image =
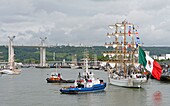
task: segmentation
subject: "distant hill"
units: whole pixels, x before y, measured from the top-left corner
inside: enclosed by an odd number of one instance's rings
[[[93,58],[96,53],[99,59],[103,57],[102,52],[107,51],[111,51],[113,49],[112,47],[106,48],[103,46],[84,47],[64,46],[57,46],[55,47],[51,47],[46,49],[46,56],[47,61],[52,61],[55,53],[55,60],[62,61],[64,58],[67,61],[71,61],[72,57],[72,55],[76,54],[79,61],[82,57],[83,59],[83,53],[86,48],[89,52],[90,59],[91,58]],[[40,59],[39,52],[39,48],[15,48],[15,60],[19,62],[32,63],[39,63],[39,57]],[[150,51],[150,55],[157,55],[166,54],[170,54],[170,47],[142,47],[144,50],[149,51]],[[4,46],[0,46],[0,52],[2,52],[1,55],[2,56],[1,60],[6,61],[7,61],[8,57],[8,47]]]
[[[144,50],[149,51],[150,51],[150,55],[157,55],[166,54],[170,54],[170,47],[143,47]]]

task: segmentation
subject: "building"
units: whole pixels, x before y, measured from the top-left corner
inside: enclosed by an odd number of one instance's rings
[[[153,60],[154,59],[158,59],[158,56],[156,55],[152,55]]]
[[[166,59],[170,59],[170,54],[165,54]]]
[[[164,55],[160,55],[162,56],[158,56],[158,60],[165,60],[166,58],[166,56]]]

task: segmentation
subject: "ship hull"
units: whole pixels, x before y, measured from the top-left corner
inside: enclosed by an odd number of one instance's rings
[[[86,88],[88,87],[83,88],[73,87],[65,88],[61,88],[60,91],[61,93],[66,94],[73,94],[86,93],[97,92],[104,91],[105,87],[106,87],[106,83],[102,83],[104,84],[98,84],[91,86],[93,87]]]
[[[170,81],[170,75],[168,75],[164,74],[166,75],[162,74],[160,80],[163,81]]]
[[[141,88],[143,83],[146,82],[146,79],[141,80],[143,79],[119,79],[109,78],[109,84],[122,87],[131,88]]]
[[[5,69],[1,71],[0,70],[1,74],[16,75],[18,75],[22,72],[21,71],[20,69],[9,70],[11,69]]]
[[[76,81],[74,80],[52,80],[49,78],[45,79],[47,80],[47,83],[74,83]]]

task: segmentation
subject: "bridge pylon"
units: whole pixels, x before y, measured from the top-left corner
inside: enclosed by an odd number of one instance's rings
[[[13,40],[15,37],[16,36],[9,37],[11,36],[8,36],[9,40],[8,51],[8,60],[9,68],[12,69],[14,68],[14,54],[15,56],[14,51],[13,44]]]
[[[46,52],[45,41],[47,38],[48,37],[42,38],[40,37],[41,42],[40,53],[40,67],[47,67],[46,62]]]

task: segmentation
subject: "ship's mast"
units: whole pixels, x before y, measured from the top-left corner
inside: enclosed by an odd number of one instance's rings
[[[126,21],[123,21],[124,29],[124,47],[123,45],[124,51],[123,49],[124,57],[123,61],[124,67],[124,76],[126,76],[126,60],[125,62],[126,58]]]
[[[116,55],[115,53],[116,59],[117,60],[118,60],[118,44],[119,44],[118,40],[119,34],[116,33],[118,33],[118,27],[115,23],[116,29],[115,34],[116,34],[118,35],[115,35],[115,44],[117,45],[115,49],[116,49]],[[115,67],[117,72],[118,68],[118,63],[116,62]]]
[[[124,70],[124,74],[126,77],[127,69],[127,65],[128,63],[133,65],[134,66],[135,59],[134,55],[136,52],[134,39],[135,31],[134,24],[130,23],[129,23],[125,20],[121,23],[117,23],[113,25],[109,25],[109,26],[111,29],[115,28],[115,32],[113,33],[107,33],[107,35],[110,39],[111,36],[116,36],[113,38],[115,38],[113,42],[114,43],[108,43],[110,44],[105,43],[106,48],[107,47],[111,46],[111,47],[115,48],[114,51],[110,52],[107,52],[106,54],[111,56],[115,56],[114,60],[111,61],[115,63],[115,68],[117,71],[119,67],[122,70]],[[131,36],[131,40],[130,44],[128,44],[127,39],[127,35]],[[119,36],[122,36],[123,40],[124,41],[119,41]],[[129,51],[126,50],[128,50],[127,48],[129,45]],[[129,60],[127,56],[129,55]],[[119,65],[120,67],[117,66]]]
[[[84,57],[85,69],[86,73],[88,73],[88,62],[89,54],[87,49],[85,49],[84,53]]]
[[[132,44],[131,48],[132,50],[131,49],[132,60],[132,64],[134,67],[134,51],[135,53],[134,44],[135,46],[134,41],[134,25],[132,25],[133,33],[131,37],[132,37],[132,41],[131,46]]]

